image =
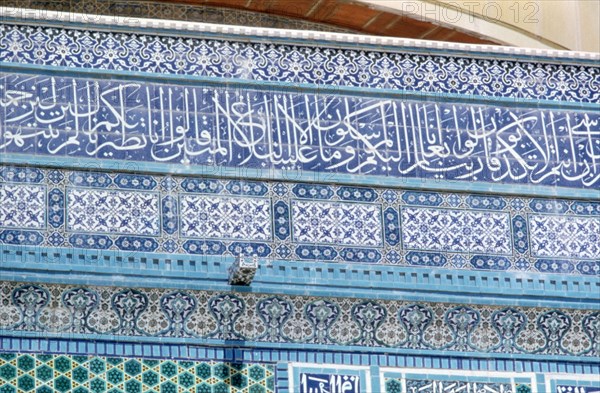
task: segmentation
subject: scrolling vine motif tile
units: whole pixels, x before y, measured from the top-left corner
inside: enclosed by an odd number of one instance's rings
[[[598,357],[597,327],[600,316],[599,311],[474,305],[468,306],[452,304],[342,298],[327,298],[249,293],[227,293],[192,290],[148,289],[64,286],[49,284],[26,284],[3,281],[0,285],[0,329],[4,332],[42,332],[46,335],[85,335],[86,339],[102,334],[123,339],[142,336],[161,338],[189,338],[189,342],[202,343],[209,339],[253,342],[328,345],[433,351],[454,351],[464,353],[493,353]]]
[[[251,256],[287,260],[372,263],[482,270],[523,271],[568,274],[599,275],[600,203],[596,202],[432,192],[300,183],[244,181],[194,177],[188,177],[54,170],[26,167],[0,167],[0,216],[5,220],[0,235],[0,245],[42,246],[202,255]]]
[[[282,82],[397,90],[525,99],[585,102],[597,102],[600,96],[599,72],[597,67],[573,64],[568,65],[501,59],[482,59],[448,55],[423,55],[407,53],[389,53],[355,49],[256,43],[182,37],[164,37],[148,34],[136,34],[42,27],[17,26],[2,24],[0,30],[0,61],[13,63],[153,73]]]

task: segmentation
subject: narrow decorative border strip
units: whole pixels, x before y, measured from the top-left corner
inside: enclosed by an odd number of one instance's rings
[[[507,47],[488,45],[480,45],[435,41],[418,40],[389,37],[323,32],[288,30],[200,23],[169,20],[93,15],[43,10],[25,9],[6,7],[0,7],[0,16],[7,18],[17,18],[44,21],[51,21],[105,25],[115,25],[124,27],[160,29],[174,29],[182,31],[204,32],[220,34],[230,34],[306,40],[318,40],[365,45],[391,46],[460,51],[488,54],[493,53],[523,56],[533,56],[565,59],[566,60],[600,60],[600,54],[589,52],[565,51],[542,49]]]

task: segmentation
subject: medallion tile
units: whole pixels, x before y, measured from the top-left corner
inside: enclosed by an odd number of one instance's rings
[[[40,183],[44,178],[44,174],[40,169],[23,167],[2,167],[0,170],[0,178],[7,182],[20,183]]]
[[[420,252],[411,251],[406,254],[406,259],[409,264],[415,266],[419,266],[440,267],[445,265],[447,261],[443,255],[438,253]]]
[[[42,236],[39,232],[35,231],[13,230],[4,230],[0,232],[0,241],[6,244],[19,245],[38,245],[42,244],[43,240]]]
[[[597,310],[472,304],[468,306],[451,303],[415,302],[395,300],[279,295],[240,291],[234,293],[197,290],[150,289],[125,287],[70,286],[51,284],[31,284],[2,281],[0,285],[0,334],[11,335],[32,332],[57,337],[73,338],[73,334],[86,334],[86,339],[94,340],[109,334],[116,340],[137,340],[140,336],[168,342],[173,339],[185,338],[189,344],[204,344],[210,339],[232,340],[249,345],[256,341],[273,343],[335,345],[383,348],[392,351],[407,349],[426,351],[457,351],[462,353],[560,356],[566,361],[571,357],[595,359],[598,355],[598,328],[599,314]],[[62,360],[65,369],[69,367],[68,360]]]
[[[512,265],[508,258],[495,256],[486,256],[476,255],[471,258],[470,262],[473,268],[480,270],[501,271],[508,270]]]

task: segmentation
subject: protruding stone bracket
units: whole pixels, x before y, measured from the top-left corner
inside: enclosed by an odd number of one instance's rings
[[[257,256],[240,256],[235,259],[234,263],[230,266],[229,271],[228,281],[229,285],[249,286],[253,280],[259,264]]]

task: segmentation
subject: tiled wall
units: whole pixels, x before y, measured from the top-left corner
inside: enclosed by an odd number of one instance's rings
[[[256,255],[262,258],[327,262],[355,262],[466,269],[486,271],[520,271],[588,275],[600,275],[600,203],[587,201],[411,191],[377,188],[205,178],[55,170],[26,167],[0,167],[0,244],[148,252],[160,252],[206,256]]]
[[[36,159],[54,160],[68,166],[93,160],[97,162],[132,161],[142,165],[173,164],[196,168],[236,168],[243,177],[244,170],[324,173],[323,181],[336,176],[361,176],[356,181],[378,176],[401,185],[405,182],[426,179],[436,182],[449,181],[469,187],[472,182],[488,183],[514,190],[508,185],[528,185],[550,188],[555,196],[557,186],[593,190],[599,183],[600,139],[598,135],[599,113],[587,107],[544,109],[525,103],[520,107],[500,107],[494,103],[439,102],[437,98],[408,99],[404,97],[366,97],[314,92],[273,91],[267,88],[196,86],[129,80],[115,80],[4,73],[0,75],[0,97],[6,104],[0,107],[5,132],[0,135],[0,150],[12,155],[34,155]]]
[[[466,392],[507,393],[532,393],[532,388],[531,378],[527,383],[514,383],[510,377],[500,378],[488,377],[480,375],[467,377],[456,375],[427,375],[423,375],[410,370],[406,371],[407,376],[392,378],[385,378],[385,393],[414,393],[419,392],[434,393],[451,392],[449,393]]]
[[[598,196],[600,143],[596,105],[600,97],[599,67],[581,57],[551,61],[507,51],[486,55],[426,48],[398,48],[358,45],[358,41],[326,44],[280,38],[250,42],[247,36],[192,32],[180,35],[142,28],[135,33],[77,26],[49,26],[0,24],[0,62],[9,67],[0,77],[0,252],[0,351],[0,392],[95,392],[304,393],[316,389],[350,393],[465,393],[591,393],[599,390],[596,381],[578,374],[597,374],[600,311],[593,301],[600,274],[600,205]],[[263,282],[249,287],[225,287],[224,262],[240,255],[255,255],[270,266]]]
[[[325,364],[290,363],[286,370],[278,366],[279,375],[286,375],[289,379],[289,385],[281,387],[279,391],[283,393],[299,392],[303,393],[312,387],[320,385],[333,392],[344,391],[351,393],[375,392],[380,393],[566,393],[578,393],[597,392],[600,387],[599,381],[591,377],[569,375],[565,373],[542,376],[531,372],[522,372],[496,371],[486,372],[457,369],[398,368],[376,367],[341,367]]]
[[[345,348],[380,348],[388,351],[417,350],[433,353],[503,354],[572,357],[598,357],[597,330],[600,312],[587,310],[471,305],[440,303],[281,295],[124,287],[69,286],[45,284],[25,284],[5,281],[1,284],[0,333],[13,335],[28,332],[43,332],[53,337],[109,338],[114,340],[159,339],[163,342],[176,342],[183,337],[194,343],[221,343],[225,340],[242,343],[284,343],[291,346],[312,344],[314,349]]]
[[[0,391],[4,393],[28,392],[43,393],[107,393],[228,393],[275,393],[274,378],[274,366],[266,364],[230,363],[210,361],[203,361],[89,356],[74,356],[63,354],[50,354],[0,353]]]
[[[340,48],[335,44],[317,44],[311,40],[307,46],[283,43],[273,36],[272,43],[249,42],[245,40],[188,38],[181,31],[181,37],[163,36],[150,33],[134,33],[110,32],[54,27],[31,29],[27,26],[3,24],[0,28],[0,39],[5,49],[0,56],[2,62],[125,71],[212,77],[303,84],[350,86],[366,89],[393,89],[406,91],[456,94],[506,98],[591,103],[597,102],[600,94],[597,65],[592,62],[581,62],[571,57],[569,65],[529,59],[514,60],[514,56],[495,55],[488,59],[463,53],[418,54],[419,49],[387,48],[389,52],[373,47],[366,49]]]
[[[556,374],[542,379],[536,374],[524,372],[478,372],[454,370],[437,370],[366,367],[340,367],[322,364],[290,363],[288,367],[282,363],[257,363],[140,357],[73,355],[67,353],[21,352],[0,352],[0,390],[4,393],[67,393],[275,393],[339,392],[350,393],[480,393],[598,393],[600,386],[592,380],[565,374]],[[289,377],[289,384],[281,377]]]

